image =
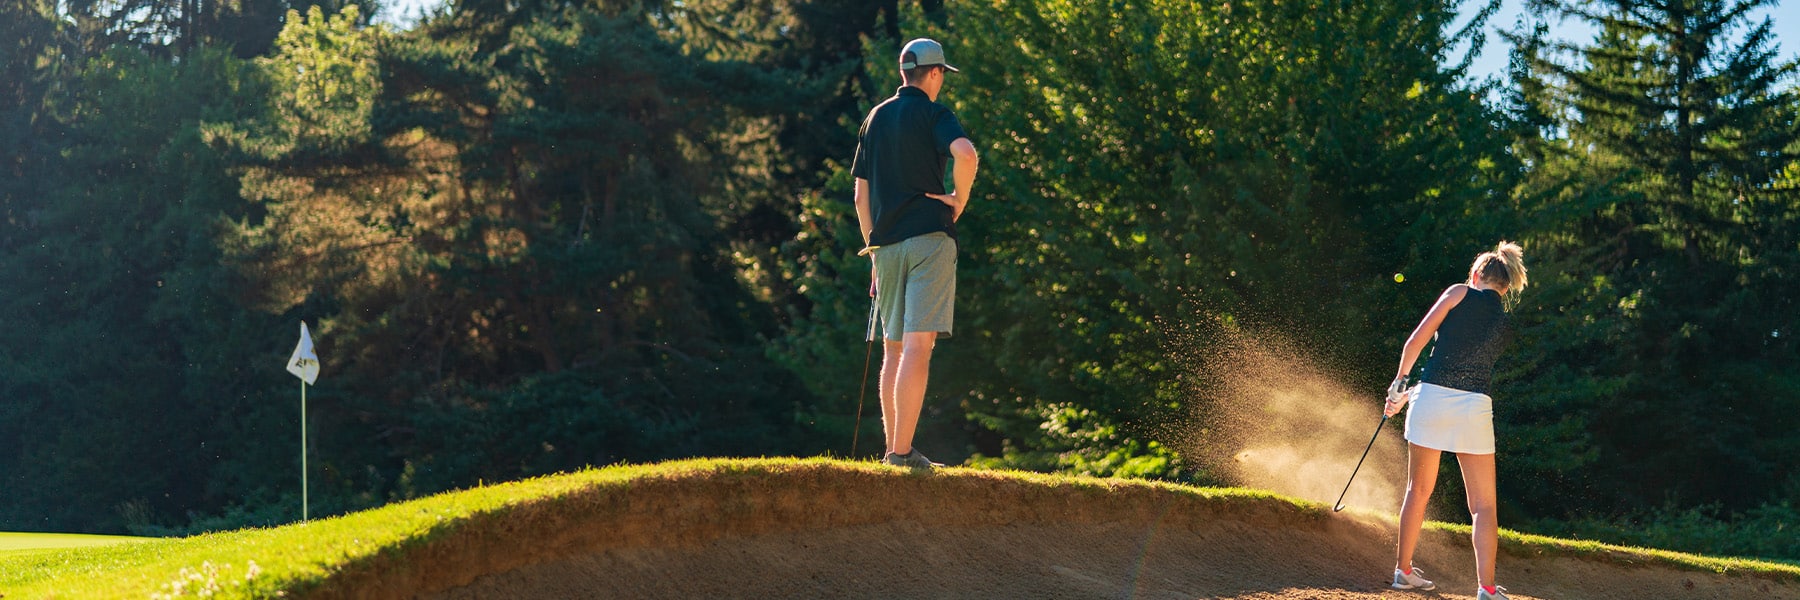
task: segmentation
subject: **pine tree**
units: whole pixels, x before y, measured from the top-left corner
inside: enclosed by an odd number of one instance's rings
[[[1441,217],[1501,210],[1505,200],[1491,184],[1509,177],[1503,139],[1492,134],[1485,107],[1440,64],[1455,13],[1447,3],[1423,1],[1368,5],[1330,1],[1265,4],[1038,2],[950,5],[943,25],[922,14],[901,24],[907,35],[943,36],[958,67],[940,101],[956,110],[984,158],[973,211],[958,226],[961,246],[956,338],[940,345],[925,428],[944,423],[942,447],[969,439],[990,464],[1102,474],[1186,476],[1173,447],[1200,456],[1226,443],[1189,419],[1196,412],[1229,410],[1232,398],[1192,388],[1196,355],[1223,341],[1200,331],[1218,321],[1261,321],[1267,332],[1315,349],[1320,363],[1368,377],[1363,389],[1380,389],[1400,339],[1432,297],[1406,298],[1391,273],[1450,282],[1498,221]],[[794,337],[837,339],[837,352],[803,346],[791,362],[834,395],[854,399],[868,298],[854,282],[866,276],[867,260],[834,257],[803,263],[817,317]],[[826,199],[809,206],[815,224],[839,218],[838,233],[816,224],[796,247],[812,255],[854,248],[854,221]],[[871,105],[898,86],[891,59],[899,45],[870,44]],[[850,179],[833,179],[844,198]]]
[[[10,2],[0,5],[0,38],[9,42],[0,46],[0,212],[0,217],[8,218],[12,227],[40,202],[49,167],[56,153],[51,141],[61,133],[57,121],[49,116],[51,97],[60,80],[69,76],[72,50],[64,24],[55,17],[50,2],[35,0],[24,2]]]
[[[1519,65],[1521,122],[1530,123],[1521,152],[1539,162],[1518,194],[1535,210],[1533,251],[1555,275],[1534,305],[1541,320],[1525,337],[1537,349],[1540,380],[1524,384],[1560,401],[1540,408],[1540,419],[1583,423],[1565,437],[1572,458],[1563,471],[1601,512],[1618,513],[1668,502],[1684,505],[1713,502],[1738,510],[1764,500],[1798,475],[1782,452],[1791,451],[1796,411],[1793,344],[1778,338],[1794,327],[1795,243],[1768,234],[1791,230],[1796,189],[1779,176],[1796,161],[1795,63],[1778,63],[1768,19],[1752,23],[1747,15],[1774,2],[1755,0],[1654,0],[1556,3],[1553,10],[1591,22],[1599,32],[1589,44],[1551,44],[1538,38],[1523,45]],[[1566,499],[1546,496],[1531,499],[1538,507],[1566,506]]]
[[[231,48],[237,56],[245,58],[266,55],[284,24],[284,17],[290,9],[304,15],[311,7],[319,7],[329,12],[336,12],[347,6],[359,5],[364,25],[385,4],[379,0],[69,0],[61,6],[84,50],[91,54],[113,47],[131,46],[162,57],[184,57],[201,47]]]
[[[707,50],[705,41],[671,34],[651,3],[611,2],[582,6],[530,2],[513,5],[470,3],[403,36],[358,26],[352,12],[294,17],[264,69],[275,90],[267,115],[219,130],[219,140],[241,152],[245,192],[260,210],[227,235],[233,265],[254,279],[247,299],[264,311],[321,313],[337,349],[340,410],[323,417],[345,440],[319,462],[347,472],[384,474],[346,483],[345,490],[403,494],[620,460],[778,451],[799,440],[771,433],[789,426],[795,384],[761,357],[757,339],[776,330],[768,309],[738,281],[728,224],[768,192],[770,156],[780,156],[766,117],[793,109],[808,90],[783,71]],[[377,446],[353,440],[379,436]]]

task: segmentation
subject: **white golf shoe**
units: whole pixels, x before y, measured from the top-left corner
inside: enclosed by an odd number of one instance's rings
[[[1422,570],[1414,567],[1409,574],[1398,569],[1394,569],[1394,576],[1391,588],[1406,590],[1408,589],[1429,590],[1435,589],[1435,583],[1423,577]]]

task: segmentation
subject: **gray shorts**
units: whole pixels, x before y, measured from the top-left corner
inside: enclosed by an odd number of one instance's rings
[[[875,250],[874,257],[877,279],[877,304],[884,338],[890,341],[901,341],[905,332],[937,332],[940,337],[949,337],[952,332],[955,293],[956,241],[944,233],[939,232],[910,238]]]

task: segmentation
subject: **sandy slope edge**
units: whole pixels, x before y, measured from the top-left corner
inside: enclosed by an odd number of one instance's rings
[[[878,597],[1386,598],[1384,572],[1392,565],[1392,523],[1264,495],[1107,480],[1078,480],[959,469],[921,476],[872,465],[827,461],[713,461],[707,466],[589,488],[563,498],[526,501],[508,510],[480,516],[449,534],[347,568],[304,596],[312,598]],[[1508,541],[1502,545],[1501,580],[1520,598],[1800,598],[1800,578],[1784,573],[1717,573],[1627,549],[1585,554]],[[1467,539],[1449,532],[1428,530],[1416,563],[1440,582],[1439,597],[1463,598],[1474,587]]]

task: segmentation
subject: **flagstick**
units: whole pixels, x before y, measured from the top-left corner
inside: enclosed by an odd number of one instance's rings
[[[306,442],[307,433],[306,408],[306,381],[301,380],[301,406],[302,418],[301,422],[302,434],[302,467],[303,499],[303,521],[309,520],[309,512],[307,482],[308,478]]]
[[[310,520],[309,493],[308,487],[309,471],[307,461],[308,448],[307,441],[307,432],[308,426],[306,400],[306,388],[317,376],[319,368],[318,358],[314,351],[312,341],[305,322],[300,322],[300,339],[285,369],[301,379],[301,449],[302,471],[302,521]]]

